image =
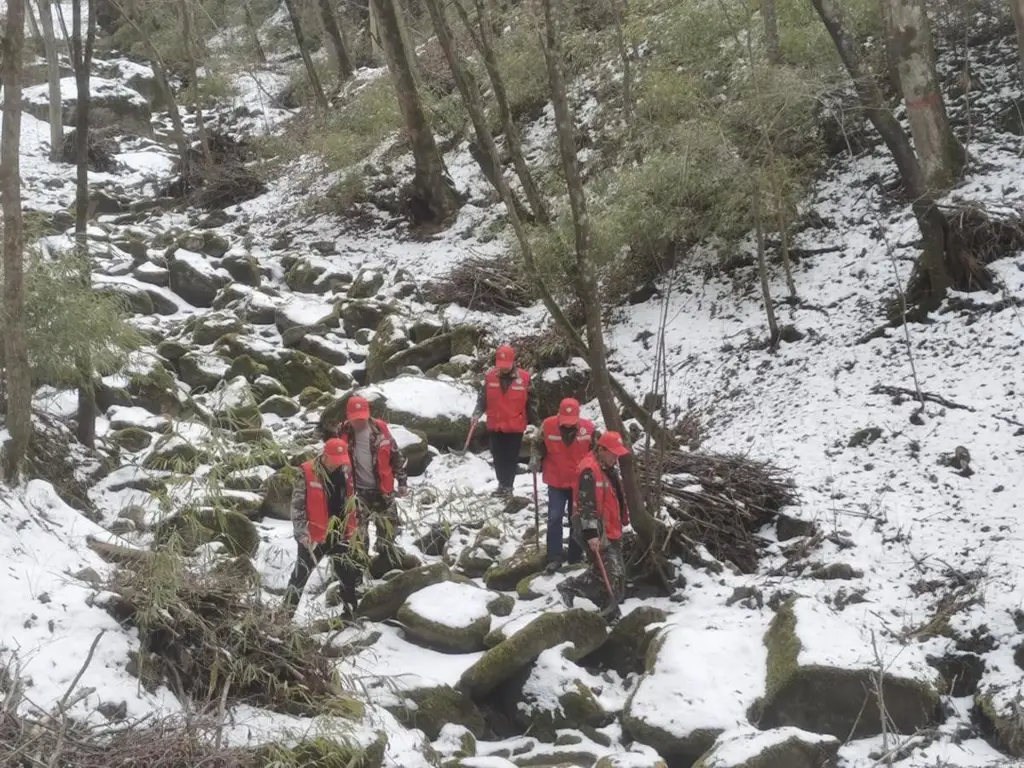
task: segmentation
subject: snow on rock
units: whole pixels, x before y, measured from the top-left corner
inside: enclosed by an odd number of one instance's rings
[[[104,127],[108,125],[117,125],[123,129],[148,136],[152,135],[149,103],[141,94],[119,81],[94,76],[90,78],[90,122],[93,127]],[[23,89],[23,106],[26,111],[43,121],[48,118],[49,88],[46,83]],[[60,88],[64,125],[72,125],[77,101],[77,84],[74,77],[65,77],[60,79]]]
[[[725,733],[717,739],[713,748],[698,761],[693,768],[755,768],[764,764],[764,760],[771,760],[773,765],[789,768],[816,768],[833,763],[841,743],[834,737],[811,733],[795,728],[780,728],[763,732],[749,727]]]
[[[692,623],[682,621],[666,628],[655,642],[653,661],[628,702],[623,717],[624,728],[636,739],[655,748],[664,758],[693,761],[706,751],[721,732],[747,723],[747,711],[763,691],[766,668],[764,647],[761,639],[764,627],[761,617],[742,614],[712,605],[702,604],[700,612],[691,613]]]
[[[488,605],[497,598],[496,594],[472,585],[456,582],[442,582],[424,588],[413,594],[406,600],[405,607],[424,620],[452,628],[466,628],[483,618],[489,616]]]
[[[471,386],[458,382],[437,380],[415,376],[401,376],[394,379],[375,384],[367,391],[385,399],[389,415],[388,420],[401,426],[425,433],[429,444],[438,448],[462,447],[469,430],[471,417],[476,405],[477,393]]]
[[[332,304],[298,296],[294,296],[277,308],[277,315],[276,320],[279,331],[283,333],[289,329],[297,327],[308,328],[321,325],[336,324],[335,309]]]
[[[64,695],[77,673],[83,668],[92,641],[102,632],[95,653],[76,690],[93,690],[71,710],[74,716],[98,725],[107,720],[95,710],[101,704],[126,705],[128,718],[179,711],[180,705],[165,687],[149,694],[125,671],[129,652],[139,646],[134,633],[125,630],[101,608],[87,603],[102,579],[111,573],[110,567],[86,545],[87,536],[112,541],[108,533],[62,502],[50,484],[31,480],[22,490],[0,486],[0,557],[5,565],[0,571],[0,626],[4,627],[1,656],[10,670],[19,667],[22,675],[33,682],[29,690],[30,706],[50,711]]]

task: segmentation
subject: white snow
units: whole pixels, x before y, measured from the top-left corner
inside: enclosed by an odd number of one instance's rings
[[[421,437],[413,432],[399,425],[389,425],[389,430],[400,450],[404,449],[410,446],[417,445],[423,442]]]
[[[468,627],[488,615],[488,603],[495,600],[496,594],[472,585],[447,581],[425,587],[412,594],[406,601],[406,606],[418,616],[427,621],[456,629]]]
[[[425,419],[442,418],[466,418],[471,415],[476,405],[477,393],[471,386],[456,382],[439,381],[422,377],[403,376],[375,384],[372,388],[379,391],[387,400],[391,406]]]
[[[749,726],[722,734],[717,740],[711,754],[702,764],[703,768],[733,768],[746,764],[751,760],[774,746],[795,738],[807,744],[832,744],[838,747],[838,741],[833,737],[810,733],[797,728],[786,727],[765,731],[759,731]]]
[[[136,91],[117,81],[95,76],[90,76],[90,98],[98,102],[115,100],[141,107],[148,107],[148,102]],[[49,88],[48,83],[24,88],[22,93],[24,104],[44,105],[49,104]],[[74,77],[65,77],[60,79],[60,88],[62,104],[66,106],[77,103],[77,84]]]
[[[299,296],[293,296],[279,308],[279,312],[290,324],[304,327],[313,326],[328,322],[335,315],[335,308],[330,304]]]

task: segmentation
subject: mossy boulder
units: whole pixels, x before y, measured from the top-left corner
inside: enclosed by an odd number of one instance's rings
[[[1024,757],[1024,722],[1019,713],[1019,685],[989,686],[978,692],[975,697],[976,709],[983,722],[989,726],[996,742],[1003,752],[1017,758]]]
[[[194,344],[201,346],[212,345],[223,336],[230,333],[239,334],[245,330],[245,326],[235,315],[225,312],[214,312],[203,315],[198,318],[192,331]]]
[[[425,434],[430,445],[438,449],[462,448],[470,428],[471,416],[476,404],[477,392],[474,388],[464,383],[438,380],[416,375],[404,375],[378,384],[370,390],[377,391],[385,400],[388,421]],[[478,426],[478,435],[485,431],[485,424]]]
[[[306,739],[293,746],[286,747],[276,744],[261,747],[256,750],[256,756],[260,765],[289,766],[321,766],[325,768],[341,767],[348,768],[383,768],[389,738],[381,731],[375,741],[365,747],[346,741],[336,741],[322,737],[318,737]],[[346,698],[345,707],[350,708],[359,702]]]
[[[230,370],[230,365],[223,359],[217,356],[207,355],[200,352],[189,352],[177,361],[179,378],[194,389],[212,390],[220,382],[228,377]]]
[[[729,732],[718,739],[713,747],[694,764],[693,768],[832,768],[836,766],[840,741],[832,736],[814,734],[795,728],[784,728],[762,731],[751,728]]]
[[[170,289],[194,307],[205,308],[212,307],[218,292],[229,280],[220,274],[199,254],[178,250],[171,257],[168,263]]]
[[[468,346],[472,349],[481,333],[472,326],[462,326],[455,330],[439,334],[415,344],[394,354],[385,360],[383,365],[385,374],[390,377],[398,375],[404,368],[412,366],[424,371],[448,362],[455,353],[454,349]]]
[[[484,581],[488,588],[500,591],[508,591],[515,590],[520,582],[527,577],[540,572],[545,568],[547,561],[546,553],[543,549],[533,548],[521,548],[513,556],[492,565],[483,576]]]
[[[264,484],[262,489],[264,497],[258,512],[261,516],[279,520],[291,520],[290,509],[291,496],[294,485],[298,482],[302,475],[302,470],[298,467],[286,466],[274,473]]]
[[[355,300],[372,298],[378,293],[385,283],[385,276],[382,271],[374,269],[362,269],[357,274],[348,291],[348,298]]]
[[[268,364],[269,375],[281,383],[290,396],[297,396],[310,387],[323,391],[333,391],[330,366],[325,363],[298,350],[283,350],[277,360]]]
[[[464,727],[474,734],[484,735],[488,730],[485,718],[472,699],[465,694],[449,686],[440,686],[432,688],[421,688],[394,694],[403,701],[399,704],[386,707],[404,727],[421,729],[430,741],[438,739],[445,725],[454,724]]]
[[[165,547],[173,541],[179,542],[183,553],[189,553],[199,546],[216,541],[221,542],[229,553],[236,556],[243,555],[250,557],[255,555],[261,540],[253,522],[242,513],[231,510],[202,509],[198,510],[186,510],[160,521],[154,528],[154,547]]]
[[[376,328],[385,317],[395,311],[393,304],[371,300],[344,301],[340,310],[342,325],[346,335],[358,339],[359,331],[371,331]],[[359,343],[367,343],[365,340]]]
[[[172,363],[177,361],[190,351],[190,347],[185,345],[180,342],[172,340],[166,340],[157,345],[156,349],[156,353],[161,357]]]
[[[558,729],[600,728],[608,725],[613,717],[600,703],[592,690],[580,678],[564,677],[565,672],[575,665],[561,657],[557,650],[550,649],[541,654],[525,685],[516,710],[516,722],[533,736],[545,742],[553,742],[556,738]],[[536,697],[528,691],[550,684],[551,665],[556,666],[559,682],[557,699],[552,700],[550,696]],[[546,659],[550,655],[558,658]]]
[[[195,471],[200,465],[209,461],[209,454],[203,449],[177,435],[171,434],[160,438],[144,461],[143,466],[148,469],[154,469],[189,474]]]
[[[387,361],[400,352],[410,347],[411,342],[406,332],[404,322],[396,315],[388,315],[381,320],[377,326],[372,340],[369,347],[365,364],[367,384],[382,381],[395,375],[389,372]]]
[[[308,408],[321,399],[324,395],[323,391],[314,387],[307,387],[300,392],[297,398],[300,405],[304,407]]]
[[[595,396],[593,389],[591,372],[583,360],[578,360],[567,366],[545,370],[531,379],[531,385],[534,389],[537,397],[539,412],[543,414],[557,413],[560,402],[565,398],[572,397],[583,403],[587,402]]]
[[[668,768],[668,764],[664,761],[653,757],[648,758],[644,758],[634,753],[626,753],[628,754],[608,755],[604,756],[595,763],[593,768]]]
[[[375,621],[381,621],[394,617],[410,595],[430,585],[449,580],[452,574],[446,565],[439,563],[425,566],[401,573],[388,581],[368,591],[360,601],[357,612],[360,617]]]
[[[488,610],[493,616],[504,617],[509,616],[514,608],[515,604],[515,599],[509,595],[498,593],[492,593],[493,597],[488,604]]]
[[[790,726],[843,739],[872,737],[881,734],[879,703],[875,694],[877,671],[871,638],[863,636],[863,629],[842,619],[816,601],[804,598],[788,602],[779,609],[763,640],[767,650],[766,694],[761,704],[760,724],[763,729]],[[917,646],[887,647],[887,642],[875,640],[883,645],[878,651],[889,663],[881,681],[885,709],[895,732],[909,734],[939,721],[941,680]],[[843,648],[842,655],[835,652],[835,647]]]
[[[607,639],[607,625],[599,614],[581,609],[573,609],[563,612],[553,612],[542,614],[509,638],[489,650],[461,676],[459,687],[474,697],[485,696],[502,683],[508,680],[534,662],[543,651],[568,642],[574,646],[565,651],[565,657],[577,660],[597,649]]]
[[[489,631],[491,619],[490,604],[497,595],[470,584],[447,581],[428,586],[414,593],[407,599],[398,612],[397,617],[409,635],[419,644],[444,653],[470,653],[484,650],[483,639]]]
[[[129,452],[136,452],[144,450],[152,444],[153,440],[152,434],[138,427],[129,427],[111,432],[108,438],[110,442]]]
[[[297,415],[301,409],[300,405],[290,398],[279,395],[273,395],[262,402],[259,406],[260,412],[264,414],[273,414],[284,418],[288,418]]]
[[[183,411],[183,403],[174,376],[154,357],[148,371],[131,373],[125,386],[112,387],[102,383],[96,389],[97,404],[102,412],[116,405],[133,405],[141,407],[156,415],[178,416]]]
[[[604,668],[613,669],[624,677],[631,673],[641,674],[645,669],[645,660],[656,633],[651,627],[667,620],[668,614],[659,608],[648,606],[640,606],[627,614],[614,625],[605,644],[586,660],[587,664]]]
[[[221,261],[221,267],[230,274],[236,282],[255,288],[261,286],[262,276],[258,262],[252,255],[235,253],[226,255]]]
[[[264,365],[248,355],[241,355],[232,361],[225,376],[228,380],[241,376],[252,383],[259,377],[268,373],[268,368]]]

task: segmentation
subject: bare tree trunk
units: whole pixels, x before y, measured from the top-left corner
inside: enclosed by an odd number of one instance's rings
[[[95,0],[87,0],[87,28],[84,47],[82,37],[82,0],[72,0],[72,62],[75,73],[77,92],[76,117],[76,160],[77,166],[75,216],[75,231],[76,249],[83,272],[81,279],[87,285],[91,284],[91,272],[89,263],[87,233],[89,196],[88,179],[88,152],[90,97],[90,73],[95,39],[96,25]],[[76,437],[84,445],[92,449],[95,444],[95,428],[97,412],[92,361],[88,354],[83,354],[77,362],[79,381]]]
[[[922,170],[909,138],[887,106],[875,80],[862,62],[856,42],[844,23],[838,0],[811,0],[830,35],[851,78],[866,115],[882,138],[893,157],[908,195],[913,202],[913,209],[922,234],[923,248],[918,264],[921,280],[914,298],[925,311],[936,308],[945,296],[952,282],[947,260],[956,257],[947,251],[951,247],[947,241],[948,224],[929,193]]]
[[[930,191],[939,192],[949,190],[960,176],[966,163],[966,153],[952,132],[939,85],[929,22],[923,0],[888,0],[894,46],[902,91],[906,106],[915,149],[920,160],[926,186]]]
[[[296,7],[295,0],[284,0],[294,32],[298,46],[316,102],[318,107],[325,110],[330,107],[317,74],[302,27],[300,16]]]
[[[10,482],[16,482],[31,443],[31,385],[26,338],[26,321],[24,305],[24,246],[21,204],[20,145],[22,106],[22,68],[24,41],[24,3],[16,1],[7,3],[7,16],[2,39],[2,69],[0,75],[3,84],[2,133],[0,140],[0,205],[3,215],[3,258],[4,274],[2,343],[7,392],[7,428],[11,436],[4,457],[3,476]]]
[[[496,157],[498,152],[491,152],[487,146],[488,141],[494,142],[487,125],[486,117],[478,90],[456,52],[453,33],[444,13],[440,0],[424,0],[439,42],[448,62],[456,84],[470,117],[480,149],[475,155],[484,174],[501,196],[502,174],[502,167]],[[523,218],[526,213],[518,199],[512,194],[512,202],[519,216]]]
[[[63,119],[59,64],[56,36],[54,30],[54,21],[51,6],[51,0],[38,0],[47,63],[49,104],[48,115],[50,130],[50,161],[57,162],[61,159],[63,143]]]
[[[330,40],[335,62],[338,69],[339,82],[343,82],[353,75],[354,69],[345,44],[331,0],[318,0],[321,15],[325,32]]]
[[[616,43],[619,53],[622,69],[623,110],[628,128],[632,132],[633,120],[633,83],[632,66],[628,48],[626,44],[623,22],[623,14],[619,4],[621,0],[611,0],[611,5],[613,12]]]
[[[395,0],[371,0],[371,6],[378,20],[382,43],[408,137],[414,157],[415,171],[412,188],[411,206],[414,220],[439,224],[449,220],[459,207],[458,198],[453,184],[449,178],[433,135],[429,121],[420,99],[410,55],[403,38]]]
[[[773,300],[771,294],[766,252],[763,216],[762,195],[760,180],[756,180],[755,184],[753,204],[756,232],[756,239],[757,257],[759,277],[769,330],[769,346],[774,349],[780,340],[780,333]]]
[[[33,43],[33,47],[36,52],[41,55],[45,55],[45,41],[30,4],[27,4],[26,11]]]
[[[384,60],[384,55],[381,43],[381,33],[377,13],[371,0],[369,3],[368,16],[369,14],[368,29],[368,33],[371,51],[370,56],[371,60],[374,64],[378,64]]]
[[[1009,0],[1017,36],[1018,52],[1019,78],[1024,85],[1024,0]]]
[[[760,0],[760,11],[764,29],[767,61],[771,64],[778,65],[783,63],[777,18],[775,0]]]
[[[258,63],[262,65],[266,64],[268,60],[260,42],[258,34],[258,28],[253,18],[251,6],[251,0],[245,0],[243,5],[246,25],[249,32],[254,52],[257,58]]]
[[[478,15],[478,27],[475,28],[460,0],[456,0],[454,5],[482,58],[487,72],[498,109],[498,116],[503,129],[516,172],[536,221],[546,225],[551,219],[547,206],[535,182],[526,162],[521,140],[510,111],[506,87],[499,66],[493,43],[491,24],[487,7],[483,0],[476,0],[476,7]]]
[[[189,70],[193,96],[193,108],[196,114],[196,121],[200,144],[201,153],[204,161],[209,162],[210,158],[210,151],[209,144],[199,89],[199,83],[197,57],[193,33],[192,12],[190,5],[190,0],[179,0],[179,11],[181,15],[182,29]]]
[[[892,16],[889,9],[889,0],[878,0],[878,4],[882,23],[882,32],[885,51],[885,71],[887,83],[894,97],[901,96],[902,92],[900,81],[896,38],[893,29]]]
[[[607,368],[599,286],[590,252],[590,222],[576,148],[574,128],[562,66],[561,35],[557,22],[558,12],[553,6],[558,0],[543,0],[546,29],[545,55],[547,62],[561,158],[573,220],[577,271],[577,289],[584,309],[590,369],[606,428],[619,432],[627,442],[629,437],[618,409],[610,375]],[[635,528],[645,541],[652,542],[658,537],[656,521],[647,510],[633,459],[630,454],[620,461],[625,495]]]

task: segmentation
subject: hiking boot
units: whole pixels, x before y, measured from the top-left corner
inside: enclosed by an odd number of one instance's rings
[[[559,584],[556,589],[565,607],[569,608],[573,607],[575,595],[570,592],[564,584]]]
[[[495,498],[501,498],[505,493],[504,489],[499,486],[498,488],[491,492],[490,497]]]
[[[547,565],[545,567],[545,571],[549,574],[555,573],[561,569],[563,565],[563,562],[561,558],[555,558],[548,561]]]

